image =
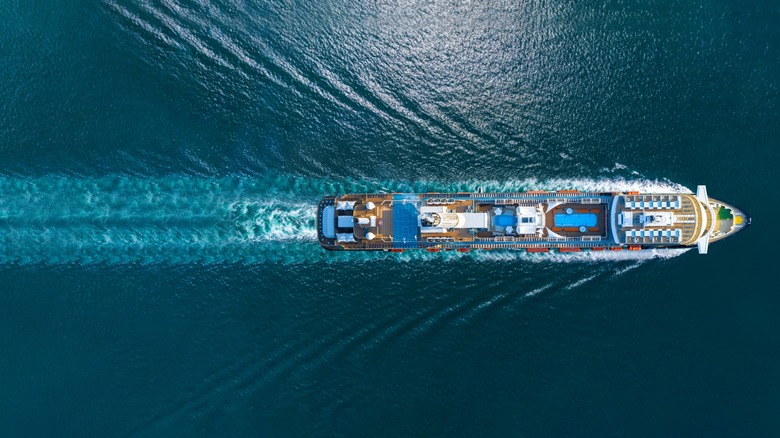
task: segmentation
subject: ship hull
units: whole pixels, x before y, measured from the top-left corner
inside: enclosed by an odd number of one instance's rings
[[[318,241],[323,248],[333,251],[382,251],[401,252],[409,250],[439,251],[509,250],[535,252],[630,251],[699,247],[700,252],[706,252],[709,242],[716,241],[747,228],[751,220],[743,211],[706,196],[705,188],[704,195],[673,193],[662,194],[605,192],[547,191],[484,193],[426,193],[356,194],[324,197],[317,206]]]

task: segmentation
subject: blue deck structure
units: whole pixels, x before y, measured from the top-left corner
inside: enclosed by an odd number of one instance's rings
[[[494,219],[494,225],[497,226],[503,226],[503,227],[516,225],[517,221],[517,217],[510,215],[497,215]]]
[[[566,214],[560,213],[555,215],[555,225],[558,227],[578,227],[582,226],[589,227],[594,227],[597,223],[597,215],[590,213],[580,213]]]
[[[418,231],[419,199],[416,194],[397,194],[393,196],[393,248],[416,248],[418,244]]]

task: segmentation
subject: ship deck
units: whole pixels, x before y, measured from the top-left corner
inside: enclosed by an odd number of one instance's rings
[[[608,224],[608,210],[606,204],[593,204],[589,205],[577,203],[566,203],[557,206],[551,209],[545,215],[546,228],[559,235],[566,237],[599,236],[606,236]],[[569,208],[573,215],[595,215],[595,224],[586,227],[584,232],[580,231],[579,226],[572,226],[569,224],[559,226],[556,222],[556,215],[568,215]]]
[[[632,227],[618,227],[617,234],[619,241],[631,244],[670,244],[679,243],[685,245],[692,244],[702,232],[702,227],[706,227],[712,219],[706,210],[703,217],[698,207],[698,202],[693,195],[685,194],[673,195],[628,195],[628,197],[621,197],[615,205],[616,213],[629,212],[636,214],[645,214],[651,212],[670,214],[674,217],[674,224],[670,226],[647,226],[642,229],[649,231],[673,228],[681,230],[681,237],[679,242],[669,237],[630,237],[625,233]],[[673,198],[679,198],[679,205],[672,208],[653,208],[639,207],[635,205],[630,206],[626,204],[627,199],[636,203],[641,202],[664,202]]]
[[[399,244],[414,246],[432,241],[463,243],[472,243],[495,239],[499,242],[512,241],[533,241],[542,240],[552,237],[563,237],[569,240],[586,237],[603,237],[607,235],[609,225],[607,203],[583,204],[575,201],[558,204],[544,214],[545,227],[541,229],[541,235],[527,235],[507,234],[501,229],[478,230],[466,228],[452,228],[433,233],[429,232],[423,233],[417,224],[417,215],[426,205],[444,206],[446,213],[488,213],[492,224],[493,210],[498,207],[511,211],[518,206],[527,206],[545,205],[542,200],[532,199],[520,199],[499,204],[483,199],[451,198],[439,203],[428,203],[419,195],[353,195],[347,199],[360,201],[351,211],[336,214],[347,214],[357,219],[374,217],[376,226],[338,229],[341,233],[352,232],[358,241],[364,240],[369,232],[375,235],[369,246]],[[556,215],[568,215],[573,219],[583,216],[593,216],[594,220],[582,232],[579,225],[569,223],[562,225],[556,224]],[[375,203],[375,209],[367,210],[365,206],[369,202]],[[355,246],[362,246],[357,241]],[[548,234],[548,230],[554,234]]]
[[[572,250],[629,248],[699,246],[699,250],[706,253],[706,242],[702,243],[702,236],[708,236],[710,241],[718,240],[750,225],[750,218],[740,210],[707,197],[705,187],[702,194],[667,193],[659,194],[578,192],[574,191],[511,193],[439,193],[357,194],[325,197],[319,204],[317,214],[319,243],[327,249],[342,250],[400,250],[408,248],[427,248],[431,250],[513,248],[546,250],[552,248]]]

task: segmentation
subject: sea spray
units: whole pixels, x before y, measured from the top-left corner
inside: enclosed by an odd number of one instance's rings
[[[433,259],[447,261],[466,258],[486,262],[595,262],[607,260],[647,259],[679,255],[685,251],[664,250],[625,254],[597,253],[536,255],[509,251],[468,254],[431,254],[411,251],[401,255],[369,253],[332,253],[322,250],[316,242],[315,206],[318,199],[325,194],[372,192],[447,192],[484,190],[489,191],[516,191],[542,189],[573,189],[599,191],[638,190],[660,192],[683,192],[685,187],[662,181],[615,179],[587,180],[530,180],[444,182],[436,181],[399,181],[365,178],[323,179],[280,174],[207,178],[179,175],[148,177],[117,175],[90,177],[55,175],[32,178],[0,176],[0,263],[86,264],[235,263],[258,263],[273,262],[292,263],[391,260],[402,262]]]

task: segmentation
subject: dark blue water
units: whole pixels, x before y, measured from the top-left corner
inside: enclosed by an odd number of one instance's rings
[[[533,2],[165,1],[0,2],[0,435],[6,436],[780,436],[780,298],[777,293],[775,233],[780,135],[780,7],[775,1]],[[749,211],[755,222],[748,231],[712,246],[705,257],[686,251],[592,254],[331,254],[316,243],[314,204],[324,194],[375,191],[385,192],[562,189],[682,191],[706,183],[711,195]]]

